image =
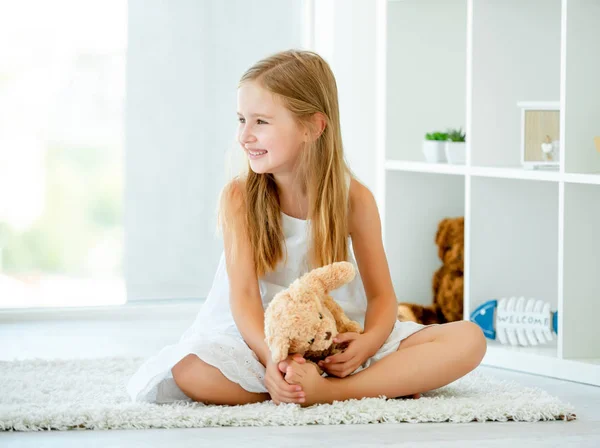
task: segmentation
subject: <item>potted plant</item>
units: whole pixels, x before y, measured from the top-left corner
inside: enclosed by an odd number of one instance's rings
[[[465,164],[466,158],[466,145],[465,140],[466,136],[461,127],[458,129],[449,129],[447,134],[448,136],[447,140],[445,144],[445,153],[447,161],[451,164]]]
[[[446,163],[445,148],[445,143],[448,138],[448,133],[435,131],[430,133],[426,133],[422,148],[426,161],[432,163]]]

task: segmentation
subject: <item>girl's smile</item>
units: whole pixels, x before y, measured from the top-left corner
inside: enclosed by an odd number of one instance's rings
[[[257,150],[247,149],[247,151],[249,158],[254,160],[262,157],[268,153],[268,151],[264,150]]]

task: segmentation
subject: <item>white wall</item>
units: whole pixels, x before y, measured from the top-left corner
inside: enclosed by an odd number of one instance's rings
[[[445,131],[449,128],[462,128],[465,132],[466,122],[466,22],[467,6],[465,0],[408,0],[388,3],[387,39],[387,93],[386,158],[423,162],[422,142],[426,133],[436,131]]]
[[[236,120],[236,97],[237,83],[244,70],[257,60],[274,52],[303,45],[303,2],[295,0],[182,0],[172,2],[129,0],[127,75],[125,183],[125,272],[128,300],[205,297],[209,291],[223,243],[215,234],[217,198],[226,178],[226,152],[234,147]]]
[[[594,148],[594,137],[600,137],[600,108],[598,102],[600,98],[600,84],[597,77],[600,72],[600,58],[589,56],[600,54],[600,2],[596,0],[575,1],[567,2],[565,94],[565,163],[567,172],[590,173],[600,174],[600,153]]]

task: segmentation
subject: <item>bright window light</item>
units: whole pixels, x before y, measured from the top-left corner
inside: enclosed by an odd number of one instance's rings
[[[126,301],[122,262],[123,240],[122,212],[123,180],[125,77],[127,42],[127,2],[122,0],[58,0],[50,2],[28,1],[0,3],[0,308],[116,305]]]

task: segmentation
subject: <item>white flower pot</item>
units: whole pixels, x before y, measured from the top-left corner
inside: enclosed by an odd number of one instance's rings
[[[449,164],[461,165],[465,164],[466,160],[466,142],[458,142],[447,141],[445,144],[445,154]]]
[[[445,146],[445,141],[425,140],[424,139],[422,148],[426,161],[430,163],[446,163]]]

